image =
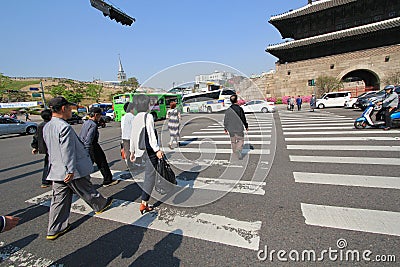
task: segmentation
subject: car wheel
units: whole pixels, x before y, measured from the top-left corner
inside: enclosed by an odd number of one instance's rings
[[[353,109],[356,109],[357,107],[356,103],[355,105],[354,103],[352,106]]]
[[[268,113],[268,109],[264,107],[264,109],[263,107],[261,111],[264,113]]]
[[[37,128],[33,126],[30,126],[26,129],[26,133],[29,134],[35,134],[37,130]]]
[[[207,113],[212,113],[212,108],[211,107],[207,107]]]
[[[324,104],[319,104],[318,107],[320,109],[324,109],[325,108]]]

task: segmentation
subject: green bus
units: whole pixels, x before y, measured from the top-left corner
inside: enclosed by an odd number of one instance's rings
[[[171,102],[177,102],[177,108],[182,111],[182,94],[160,93],[123,93],[125,94],[120,94],[113,96],[113,100],[114,118],[115,121],[121,121],[122,116],[125,114],[123,107],[126,102],[132,102],[135,95],[139,95],[142,94],[146,95],[150,97],[150,107],[151,105],[150,114],[153,116],[154,120],[162,119],[166,118],[167,111],[170,107]]]

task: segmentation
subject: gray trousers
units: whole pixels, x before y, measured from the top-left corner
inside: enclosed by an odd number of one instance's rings
[[[125,155],[125,162],[129,170],[129,171],[133,171],[135,166],[134,166],[133,162],[130,161],[130,140],[124,139],[122,139],[122,142]]]
[[[243,148],[244,142],[244,136],[240,134],[234,133],[233,136],[230,136],[231,141],[231,145],[233,153],[241,152]]]
[[[107,200],[95,189],[90,181],[90,176],[75,179],[68,183],[64,183],[63,181],[53,181],[52,186],[52,195],[49,216],[48,235],[53,235],[64,230],[68,225],[68,219],[69,219],[73,193],[75,193],[81,198],[95,211],[99,211],[105,207]]]

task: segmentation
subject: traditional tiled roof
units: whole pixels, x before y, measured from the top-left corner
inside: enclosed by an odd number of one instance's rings
[[[357,27],[352,28],[334,32],[302,39],[287,42],[268,46],[266,51],[288,49],[297,47],[306,46],[312,44],[318,43],[335,40],[347,37],[355,36],[379,31],[393,28],[400,27],[400,17],[390,19]]]
[[[353,2],[355,2],[358,0],[320,0],[307,5],[301,8],[284,13],[280,15],[275,15],[270,18],[270,22],[297,17],[301,16],[306,15],[320,11],[334,7],[346,4]]]

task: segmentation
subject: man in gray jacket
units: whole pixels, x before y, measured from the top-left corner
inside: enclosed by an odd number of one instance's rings
[[[389,85],[384,88],[386,94],[385,95],[385,99],[381,102],[376,103],[379,105],[382,104],[382,110],[385,117],[385,126],[384,130],[390,130],[392,126],[391,117],[390,117],[392,113],[396,110],[399,102],[398,96],[396,92],[394,92],[395,86],[393,85]]]
[[[46,239],[53,240],[57,238],[68,231],[70,227],[68,222],[72,200],[73,193],[75,193],[85,201],[97,214],[101,213],[111,206],[112,202],[112,198],[105,199],[94,187],[90,181],[90,175],[93,170],[93,166],[89,156],[82,143],[75,132],[66,120],[72,117],[72,107],[73,103],[68,102],[64,97],[55,97],[49,101],[49,105],[53,113],[51,121],[46,124],[43,130],[44,140],[48,148],[49,160],[49,172],[47,180],[52,181],[52,195],[49,216],[49,222],[47,235]]]

